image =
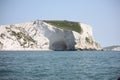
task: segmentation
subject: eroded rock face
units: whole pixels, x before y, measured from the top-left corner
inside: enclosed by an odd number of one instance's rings
[[[49,48],[49,40],[41,34],[39,34],[40,32],[38,30],[36,25],[33,25],[33,22],[28,23],[18,24],[12,25],[8,25],[0,26],[0,31],[1,29],[0,36],[1,34],[0,41],[3,45],[2,44],[1,50],[48,50]]]
[[[92,29],[89,25],[81,23],[80,22],[81,29],[82,27],[83,32],[84,33],[80,34],[74,31],[73,32],[75,39],[76,44],[75,47],[76,49],[85,50],[100,50],[100,44],[95,41],[92,33]]]
[[[80,33],[73,31],[69,30],[65,30],[58,28],[57,27],[47,23],[46,22],[37,20],[37,21],[30,22],[26,23],[11,25],[4,25],[0,26],[0,50],[67,50],[84,49],[100,49],[100,47],[98,43],[96,42],[95,41],[92,34],[92,30],[91,27],[85,24],[80,23],[80,25],[83,31],[84,32]]]

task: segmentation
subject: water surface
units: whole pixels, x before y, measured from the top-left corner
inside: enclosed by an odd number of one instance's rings
[[[0,51],[0,80],[117,80],[118,77],[120,77],[120,52],[110,51],[7,51]]]

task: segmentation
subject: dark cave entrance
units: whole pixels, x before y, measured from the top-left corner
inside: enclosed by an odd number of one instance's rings
[[[65,50],[67,50],[67,46],[64,41],[58,41],[54,42],[51,46],[50,49],[58,51]]]

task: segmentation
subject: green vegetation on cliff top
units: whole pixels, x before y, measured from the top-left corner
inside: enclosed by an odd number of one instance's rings
[[[56,27],[66,30],[70,30],[75,31],[80,33],[84,32],[83,31],[79,23],[80,22],[75,22],[64,20],[59,21],[61,20],[44,20],[44,22],[46,22]]]

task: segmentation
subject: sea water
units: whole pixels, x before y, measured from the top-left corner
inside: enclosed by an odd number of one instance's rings
[[[120,52],[112,51],[0,51],[0,80],[117,80],[118,77],[120,77]]]

